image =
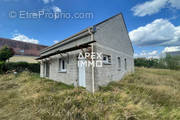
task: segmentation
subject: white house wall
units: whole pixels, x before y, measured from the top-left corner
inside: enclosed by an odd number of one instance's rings
[[[133,57],[126,54],[120,52],[108,47],[97,44],[96,47],[97,51],[107,55],[111,56],[111,63],[109,64],[103,64],[103,67],[96,67],[95,69],[95,73],[96,89],[98,89],[98,86],[104,86],[108,84],[108,83],[113,81],[117,81],[121,80],[123,76],[127,73],[131,73],[134,72],[134,62]],[[121,62],[121,66],[119,69],[118,64],[118,57],[120,57]],[[125,69],[125,58],[127,62],[127,69]]]
[[[78,62],[77,57],[81,51],[82,50],[78,50],[70,52],[61,55],[57,55],[44,59],[45,61],[48,60],[50,64],[50,68],[49,79],[50,79],[61,82],[71,85],[77,86],[78,84],[78,79],[79,75],[78,70]],[[85,36],[85,37],[75,40],[67,44],[57,48],[48,52],[46,52],[40,55],[46,55],[50,53],[52,53],[58,50],[63,50],[68,48],[73,47],[76,45],[78,45],[89,42],[91,40],[90,37],[91,36]],[[91,77],[91,67],[87,67],[85,70],[86,76],[86,82],[87,90],[91,91],[92,86]],[[61,58],[65,58],[68,63],[66,64],[67,66],[67,72],[60,72],[59,69],[59,59]],[[45,77],[45,73],[43,73],[43,62],[41,62],[41,70],[40,75],[41,77]],[[85,48],[84,50],[86,50]]]
[[[98,43],[104,46],[108,46],[109,48],[113,48],[113,49],[123,53],[125,53],[131,56],[133,56],[133,50],[131,42],[129,38],[128,33],[126,29],[126,27],[124,23],[122,15],[121,14],[105,22],[98,25],[97,24],[96,30],[97,30],[95,34],[95,39],[97,42]]]
[[[109,82],[114,81],[118,81],[127,73],[134,72],[134,67],[133,50],[131,42],[129,38],[128,33],[126,30],[125,23],[124,25],[123,17],[120,15],[117,16],[105,22],[100,24],[96,27],[95,40],[97,41],[96,46],[96,51],[99,52],[100,52],[106,55],[110,55],[111,57],[111,64],[109,65],[103,65],[103,67],[101,68],[95,68],[95,74],[96,88],[97,90],[98,86],[103,86],[108,84]],[[120,57],[121,61],[121,67],[119,70],[118,65],[118,57]],[[125,70],[125,61],[124,59],[128,60],[127,61],[127,70]]]
[[[63,57],[60,54],[59,57],[51,58],[50,61],[50,74],[49,79],[50,79],[61,82],[71,85],[74,85],[77,80],[78,80],[77,71],[77,59],[74,54],[69,53],[69,57],[68,58],[66,54],[63,54]],[[59,60],[60,58],[65,58],[66,60],[66,70],[68,71],[64,72],[59,71]]]

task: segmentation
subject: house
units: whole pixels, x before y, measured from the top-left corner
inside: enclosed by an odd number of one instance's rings
[[[11,62],[22,62],[37,63],[38,61],[34,59],[40,56],[40,50],[41,50],[47,47],[48,46],[41,45],[30,43],[19,41],[3,38],[0,38],[0,48],[4,47],[2,46],[7,46],[11,48],[13,48],[13,49],[15,53],[15,55],[8,60]]]
[[[129,38],[127,29],[122,15],[121,13],[106,20],[88,28],[83,30],[80,32],[58,43],[44,49],[40,53],[40,57],[37,59],[41,61],[40,76],[42,77],[46,77],[53,80],[76,86],[81,86],[92,92],[98,90],[99,86],[103,86],[107,85],[110,81],[117,81],[121,79],[126,73],[134,72],[134,61],[133,57],[134,51],[131,42]]]

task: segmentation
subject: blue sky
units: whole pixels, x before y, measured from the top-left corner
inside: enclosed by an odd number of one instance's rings
[[[112,16],[121,12],[123,13],[130,37],[132,41],[135,52],[135,57],[158,57],[161,53],[169,51],[176,51],[180,50],[180,0],[115,0],[113,1],[103,0],[44,0],[0,0],[0,37],[7,38],[11,38],[17,40],[47,45],[49,46],[70,36],[89,26],[93,25]],[[69,13],[73,15],[77,13],[89,13],[94,16],[88,18],[58,19],[47,18],[43,17],[37,18],[19,18],[19,12],[21,11],[31,13],[37,13],[43,10],[48,13],[60,12],[63,13]]]

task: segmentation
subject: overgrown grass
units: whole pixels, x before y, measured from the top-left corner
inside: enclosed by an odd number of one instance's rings
[[[71,86],[41,78],[36,74],[25,72],[22,73],[17,76],[12,75],[14,74],[2,75],[0,77],[0,120],[7,119],[16,120],[36,120],[40,119],[45,120],[179,120],[180,118],[180,71],[164,70],[158,69],[136,68],[136,72],[133,74],[127,76],[122,80],[118,82],[114,82],[110,83],[107,87],[101,87],[99,91],[94,94],[94,95],[80,88],[74,88]]]

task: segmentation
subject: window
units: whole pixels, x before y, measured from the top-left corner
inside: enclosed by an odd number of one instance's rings
[[[66,63],[65,59],[59,59],[59,71],[62,72],[66,72]]]
[[[24,53],[24,50],[19,50],[20,53]]]
[[[111,64],[111,56],[107,55],[103,55],[103,63],[106,64]]]
[[[126,58],[124,59],[125,63],[125,70],[127,70],[127,59]]]
[[[121,70],[121,59],[122,58],[118,57],[118,70]]]

